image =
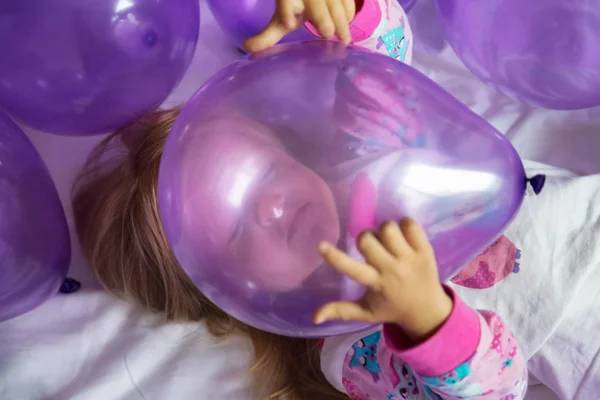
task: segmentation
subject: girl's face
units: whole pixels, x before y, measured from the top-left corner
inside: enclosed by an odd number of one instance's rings
[[[213,125],[210,133],[202,137],[202,148],[187,155],[195,158],[200,168],[195,168],[193,176],[186,177],[185,181],[195,191],[193,198],[202,199],[202,204],[192,204],[195,213],[200,210],[202,225],[193,228],[203,230],[211,252],[225,258],[227,264],[236,266],[229,272],[237,275],[249,289],[267,290],[280,292],[297,288],[323,262],[316,249],[319,241],[324,240],[336,243],[340,235],[340,223],[333,195],[328,185],[313,171],[293,159],[268,129],[252,122],[242,124],[238,123],[218,122]]]

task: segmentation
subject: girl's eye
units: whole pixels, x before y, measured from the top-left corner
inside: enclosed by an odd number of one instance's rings
[[[241,219],[237,219],[236,225],[228,241],[228,245],[234,244],[238,240],[241,235],[242,231],[242,226]]]
[[[276,170],[276,166],[275,163],[271,163],[265,171],[261,179],[261,182],[265,182],[272,178],[275,174]]]

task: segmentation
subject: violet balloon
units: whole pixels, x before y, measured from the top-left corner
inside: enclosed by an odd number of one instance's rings
[[[243,42],[247,39],[261,32],[269,23],[275,11],[275,0],[238,0],[234,7],[230,2],[219,0],[207,0],[208,5],[215,19],[221,28],[239,49],[243,50]],[[282,43],[309,40],[313,40],[316,38],[303,27],[301,28],[286,35],[279,43]]]
[[[398,1],[403,8],[406,13],[408,13],[412,8],[416,2],[416,0],[398,0]]]
[[[600,7],[593,5],[587,0],[491,0],[487,1],[473,0],[438,0],[437,4],[443,27],[449,43],[466,66],[483,81],[500,92],[519,101],[542,107],[554,109],[580,109],[600,105]]]
[[[235,317],[255,327],[279,334],[302,337],[319,337],[342,334],[366,327],[358,322],[329,322],[315,327],[310,317],[319,306],[333,300],[358,300],[366,289],[333,270],[316,254],[319,240],[328,240],[355,257],[361,257],[354,244],[357,235],[364,229],[373,229],[386,220],[411,216],[422,224],[435,249],[441,279],[446,280],[500,235],[521,206],[526,182],[522,163],[512,145],[495,129],[422,74],[399,61],[365,50],[325,41],[316,41],[278,46],[268,51],[241,59],[212,77],[189,101],[175,123],[166,143],[159,174],[159,207],[163,227],[175,256],[192,280],[211,301]]]
[[[4,114],[0,113],[0,322],[27,312],[41,304],[58,291],[65,278],[70,262],[70,238],[65,216],[57,193],[49,172],[32,144],[22,131]]]
[[[114,130],[158,106],[168,95],[183,76],[190,63],[196,45],[199,28],[199,9],[197,0],[102,0],[88,1],[66,0],[19,0],[0,8],[0,107],[4,107],[14,118],[35,128],[54,133],[70,135],[98,134]]]

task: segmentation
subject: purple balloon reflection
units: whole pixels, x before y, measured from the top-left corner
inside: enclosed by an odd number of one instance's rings
[[[519,209],[523,198],[526,180],[520,158],[505,137],[429,79],[407,65],[370,51],[325,41],[316,41],[278,46],[269,51],[241,59],[213,76],[190,100],[178,118],[166,143],[159,174],[159,205],[164,231],[180,264],[200,290],[217,305],[235,317],[260,329],[290,336],[319,337],[343,334],[366,327],[362,323],[333,322],[315,327],[310,319],[317,307],[334,300],[358,300],[365,288],[336,272],[316,254],[318,241],[329,240],[356,258],[362,257],[354,245],[357,235],[365,229],[373,229],[386,220],[410,216],[422,224],[435,249],[441,280],[446,280],[500,235]]]
[[[243,50],[243,42],[247,39],[261,32],[269,23],[275,11],[275,0],[237,0],[234,7],[230,2],[219,0],[207,0],[208,5],[215,19],[221,28],[240,50]],[[314,40],[316,38],[303,27],[301,28],[286,35],[280,42],[281,43],[310,40]]]
[[[592,6],[588,0],[499,0],[491,1],[469,0],[437,0],[438,9],[448,41],[463,62],[472,72],[486,83],[500,92],[517,100],[537,106],[554,109],[580,109],[600,105],[600,7]]]
[[[0,113],[0,322],[22,314],[38,306],[58,291],[66,275],[70,261],[70,238],[64,213],[57,193],[49,173],[34,147],[22,131],[5,114]]]
[[[199,28],[199,9],[197,0],[173,0],[165,1],[143,0],[102,0],[88,1],[66,0],[21,0],[2,7],[0,11],[0,78],[0,106],[15,118],[35,128],[54,133],[70,135],[98,134],[114,130],[158,106],[178,83],[188,67],[195,49]]]

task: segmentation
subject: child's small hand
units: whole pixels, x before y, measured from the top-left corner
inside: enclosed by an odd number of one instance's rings
[[[244,42],[244,48],[251,53],[266,49],[274,45],[287,34],[297,29],[308,20],[316,27],[321,36],[327,39],[332,39],[336,34],[341,42],[350,43],[350,35],[349,24],[354,17],[356,10],[355,0],[277,0],[277,6],[273,17],[267,27],[257,35]]]
[[[359,237],[357,245],[360,251],[366,259],[366,263],[359,262],[328,243],[322,243],[319,249],[326,260],[340,272],[367,287],[367,294],[359,302],[337,302],[326,304],[315,313],[314,320],[316,324],[329,320],[353,320],[377,323],[393,323],[399,325],[411,340],[418,342],[424,340],[433,334],[445,321],[451,313],[453,306],[452,300],[440,284],[433,250],[424,233],[417,223],[410,219],[404,219],[400,225],[394,222],[385,223],[377,236],[371,232],[365,232]]]

